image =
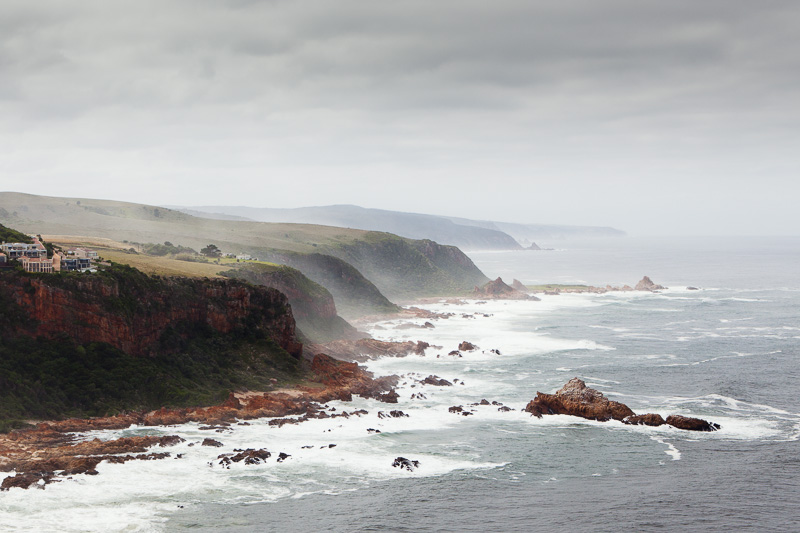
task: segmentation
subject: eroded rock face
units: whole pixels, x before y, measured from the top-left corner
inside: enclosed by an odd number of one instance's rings
[[[706,432],[711,431],[715,431],[721,429],[721,425],[701,419],[676,415],[671,415],[666,418],[666,423],[679,429],[694,431],[702,431]]]
[[[584,382],[577,377],[572,379],[554,394],[545,394],[537,391],[537,397],[526,406],[525,410],[535,416],[540,417],[546,414],[563,414],[577,416],[588,419],[604,421],[611,419],[620,420],[635,414],[632,410],[622,403],[608,400],[603,394],[593,388],[588,388]]]
[[[312,371],[320,382],[329,387],[343,389],[365,398],[372,398],[391,403],[397,403],[398,396],[393,389],[398,380],[397,376],[389,376],[374,378],[372,374],[356,363],[341,361],[321,353],[314,356],[311,367]]]
[[[648,276],[644,276],[637,284],[635,287],[635,290],[640,291],[649,291],[664,290],[665,287],[654,283]]]

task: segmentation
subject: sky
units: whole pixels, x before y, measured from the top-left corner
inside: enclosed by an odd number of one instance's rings
[[[0,191],[121,200],[159,205],[236,205],[282,207],[340,204],[514,222],[613,226],[635,235],[799,235],[800,226],[800,1],[500,0],[374,1],[139,0],[131,1],[3,0],[0,4]]]

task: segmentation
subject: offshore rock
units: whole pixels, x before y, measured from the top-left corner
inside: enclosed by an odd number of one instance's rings
[[[721,429],[721,425],[701,419],[676,415],[671,415],[666,418],[666,423],[679,429],[694,431],[701,431],[705,432],[714,431]]]
[[[458,349],[460,351],[473,351],[478,349],[478,347],[472,343],[467,341],[463,341],[459,344]]]
[[[652,291],[663,290],[667,288],[657,284],[655,284],[648,276],[644,276],[637,284],[635,287],[635,290],[640,291]]]
[[[526,292],[529,290],[528,289],[523,283],[516,279],[514,279],[511,285],[511,288],[521,292]]]
[[[523,291],[518,290],[508,285],[499,277],[491,281],[480,287],[475,287],[473,291],[473,296],[478,298],[493,299],[520,300],[529,300],[538,301],[538,298]]]
[[[649,413],[647,414],[629,416],[622,420],[623,424],[634,425],[644,425],[656,427],[663,425],[666,423],[662,416],[658,414]]]
[[[584,382],[577,377],[572,379],[554,394],[545,394],[537,391],[537,397],[528,404],[524,410],[535,416],[540,417],[545,414],[562,414],[571,415],[593,420],[606,421],[610,419],[621,420],[636,413],[622,403],[608,400],[603,394],[593,388],[588,388]]]
[[[452,386],[451,382],[435,375],[430,375],[419,383],[426,384],[436,386]]]
[[[414,460],[410,460],[406,458],[402,457],[398,457],[393,461],[392,466],[396,468],[405,469],[409,471],[413,471],[417,469],[420,465],[419,461]]]

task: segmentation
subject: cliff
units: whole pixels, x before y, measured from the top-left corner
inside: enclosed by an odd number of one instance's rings
[[[28,274],[15,270],[0,272],[0,395],[0,431],[22,425],[21,419],[100,416],[126,411],[215,404],[222,401],[232,390],[269,390],[277,383],[293,383],[305,377],[294,321],[286,296],[275,289],[254,286],[235,280],[149,277],[130,267],[115,266],[95,274]]]
[[[332,295],[328,290],[308,278],[296,269],[286,266],[275,267],[262,264],[250,263],[222,273],[224,276],[244,280],[253,284],[276,289],[286,295],[291,306],[301,337],[310,342],[324,342],[340,339],[354,339],[364,337],[357,330],[338,315],[337,308]]]
[[[339,313],[346,318],[356,318],[366,315],[374,315],[398,312],[399,308],[389,300],[375,284],[347,261],[329,254],[317,253],[304,253],[274,250],[257,252],[260,257],[264,257],[268,260],[290,266],[298,270],[309,279],[327,289],[334,299]]]
[[[118,266],[92,275],[27,275],[16,272],[4,273],[0,278],[0,299],[6,306],[15,305],[28,319],[5,331],[6,338],[25,336],[53,339],[66,337],[80,344],[95,342],[107,343],[130,355],[140,356],[179,351],[181,344],[176,338],[185,338],[209,328],[220,335],[236,332],[270,338],[290,354],[299,357],[303,347],[296,341],[294,320],[285,295],[275,289],[256,287],[232,280],[208,280],[150,277],[132,268]]]
[[[409,299],[425,296],[439,296],[466,293],[475,286],[484,284],[488,279],[461,250],[453,246],[442,245],[429,240],[413,240],[386,233],[371,232],[350,243],[342,243],[326,251],[353,265],[390,298]]]

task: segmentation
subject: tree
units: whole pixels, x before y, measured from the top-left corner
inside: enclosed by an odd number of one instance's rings
[[[208,257],[220,257],[222,253],[220,249],[214,244],[210,244],[200,250],[200,253]]]

